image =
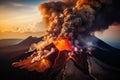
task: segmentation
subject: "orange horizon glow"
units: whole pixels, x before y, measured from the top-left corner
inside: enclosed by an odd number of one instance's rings
[[[0,39],[25,39],[30,36],[34,37],[38,37],[38,38],[42,36],[43,36],[44,32],[26,32],[22,33],[18,32],[0,32]]]
[[[37,36],[41,35],[42,32],[42,35],[45,30],[43,26],[42,19],[41,19],[42,17],[38,9],[38,4],[30,4],[17,2],[13,1],[9,1],[7,4],[7,2],[2,4],[0,4],[0,11],[1,9],[0,16],[0,39],[15,38],[25,38],[29,36],[34,36],[39,37]],[[37,33],[39,34],[36,34]]]

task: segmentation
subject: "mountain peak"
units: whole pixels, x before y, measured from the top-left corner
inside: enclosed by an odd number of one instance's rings
[[[39,37],[39,38],[31,36],[30,36],[24,40],[20,43],[17,45],[25,46],[29,46],[33,43],[36,43],[42,40],[43,37]]]

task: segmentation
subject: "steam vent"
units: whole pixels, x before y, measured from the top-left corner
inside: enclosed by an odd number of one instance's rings
[[[120,78],[120,68],[119,64],[117,64],[120,60],[120,55],[119,53],[120,51],[113,48],[101,40],[95,37],[94,34],[95,31],[102,31],[106,29],[108,29],[109,25],[111,25],[115,23],[119,23],[119,21],[116,16],[115,18],[112,14],[120,16],[118,15],[119,11],[115,12],[116,10],[115,11],[116,6],[114,5],[112,0],[64,0],[56,1],[53,0],[46,2],[40,4],[38,8],[39,8],[40,12],[42,15],[43,22],[45,26],[46,30],[42,39],[38,43],[34,43],[30,46],[29,51],[24,55],[29,54],[27,57],[19,59],[19,61],[14,61],[12,64],[13,67],[17,69],[26,70],[29,72],[34,72],[38,75],[39,73],[39,79],[37,80],[119,80]],[[114,60],[112,57],[110,60],[110,56],[114,57]]]

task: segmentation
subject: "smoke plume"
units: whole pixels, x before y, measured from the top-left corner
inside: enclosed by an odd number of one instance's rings
[[[53,0],[46,2],[40,4],[39,7],[38,7],[43,17],[42,18],[46,28],[46,31],[44,35],[44,40],[39,42],[40,43],[35,44],[35,46],[32,45],[31,47],[34,49],[36,48],[37,50],[42,49],[46,46],[50,44],[59,37],[61,37],[67,36],[72,42],[72,40],[77,38],[78,35],[89,34],[92,32],[104,30],[108,28],[111,24],[120,22],[120,14],[119,16],[120,11],[116,9],[120,8],[117,6],[119,5],[115,5],[115,0],[114,2],[111,0],[62,0],[54,2]]]
[[[119,9],[119,7],[114,4],[113,4],[112,0],[62,0],[54,2],[55,1],[50,0],[47,2],[42,3],[39,5],[39,9],[42,15],[44,24],[45,24],[46,30],[45,34],[44,35],[44,39],[36,44],[36,43],[32,45],[31,46],[29,50],[30,51],[36,50],[36,51],[32,56],[31,54],[32,58],[31,63],[30,60],[28,65],[32,65],[33,62],[39,61],[54,53],[58,53],[58,57],[56,58],[55,59],[54,64],[56,64],[56,60],[58,59],[60,53],[56,52],[59,51],[65,51],[63,50],[71,51],[71,52],[67,54],[69,55],[67,56],[76,54],[74,52],[78,53],[83,51],[84,46],[87,50],[88,49],[89,54],[91,54],[92,49],[90,48],[92,44],[91,41],[87,40],[87,37],[85,41],[85,36],[89,35],[92,32],[104,30],[108,28],[109,26],[110,25],[114,23],[119,23],[120,21],[120,15],[119,17],[120,11],[116,9]],[[49,66],[43,65],[43,67],[47,67],[45,69],[49,68]],[[34,58],[34,55],[38,55],[36,56]],[[19,66],[19,62],[18,65],[16,66]],[[52,48],[51,46],[52,44]],[[41,69],[41,67],[39,68]],[[41,72],[43,71],[39,71]]]
[[[90,31],[103,30],[107,28],[108,26],[109,25],[113,23],[114,22],[115,22],[116,15],[115,14],[119,15],[119,9],[118,11],[115,4],[113,4],[112,0],[60,0],[62,1],[54,2],[53,1],[47,2],[40,4],[39,9],[43,16],[43,21],[46,25],[46,27],[49,27],[56,25],[53,23],[54,19],[57,21],[56,17],[60,17],[63,16],[62,20],[63,22],[65,17],[66,18],[68,17],[66,16],[67,14],[68,16],[66,8],[67,9],[71,9],[71,13],[73,14],[69,14],[69,16],[73,16],[75,14],[77,18],[81,18],[82,20],[82,25],[80,26],[83,26],[87,24],[89,25],[87,27],[91,25],[92,25],[92,27],[86,30]],[[59,25],[59,23],[55,24],[57,25]],[[88,20],[89,18],[90,20],[90,21]],[[60,24],[61,26],[63,25],[61,24]],[[118,13],[115,13],[116,12]],[[110,18],[112,19],[109,19]]]

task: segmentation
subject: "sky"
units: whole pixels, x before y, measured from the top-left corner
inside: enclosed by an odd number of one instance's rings
[[[116,24],[118,25],[113,25],[109,26],[109,28],[108,29],[101,32],[99,32],[101,31],[95,32],[95,36],[104,41],[110,45],[116,48],[119,48],[120,50],[120,24]]]
[[[29,36],[30,35],[34,36],[38,36],[38,31],[40,36],[43,31],[44,33],[44,29],[45,30],[43,26],[44,26],[41,19],[42,18],[38,9],[38,5],[42,2],[47,0],[0,0],[0,39],[7,38],[25,38]]]
[[[42,17],[38,9],[38,5],[42,2],[46,1],[48,0],[0,0],[0,39],[16,38],[23,39],[27,38],[29,36],[39,37],[43,34],[45,30],[44,25],[42,22]],[[117,27],[120,26],[120,25],[113,25],[109,27],[110,28],[102,32],[96,32],[95,35],[99,38],[109,43],[114,46],[116,46],[116,45],[120,47],[118,44],[120,44],[120,35],[119,37],[120,32],[120,28]]]

